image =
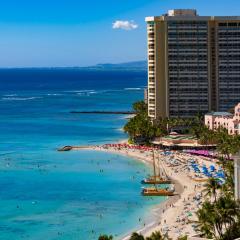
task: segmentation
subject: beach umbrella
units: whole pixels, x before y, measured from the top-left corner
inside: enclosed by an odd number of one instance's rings
[[[212,174],[210,173],[207,174],[208,177],[212,177]]]
[[[207,167],[205,165],[202,167],[202,171],[207,173],[208,171]]]
[[[190,212],[187,213],[188,217],[192,216],[194,215]]]
[[[225,175],[224,172],[218,172],[217,175],[218,178],[221,178],[225,179]]]
[[[210,167],[210,171],[213,172],[216,170],[214,165],[211,165]]]

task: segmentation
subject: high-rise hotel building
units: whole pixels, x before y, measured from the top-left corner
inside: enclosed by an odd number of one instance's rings
[[[228,110],[240,102],[240,17],[220,17],[198,16],[196,10],[187,10],[180,9],[168,11],[168,14],[156,17],[146,17],[148,40],[148,114],[153,119],[160,117],[190,117],[200,113],[205,113],[211,111],[224,111]]]

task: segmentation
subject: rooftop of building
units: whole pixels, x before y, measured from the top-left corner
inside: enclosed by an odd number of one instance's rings
[[[197,10],[195,9],[174,9],[172,10],[168,10],[168,13],[166,14],[163,15],[165,16],[197,16]]]
[[[208,21],[209,20],[229,21],[232,20],[240,21],[240,16],[199,16],[196,9],[171,9],[173,10],[168,10],[168,12],[159,16],[150,16],[145,18],[146,22],[151,22],[156,21],[167,20],[171,21],[172,20],[192,20],[196,19]]]

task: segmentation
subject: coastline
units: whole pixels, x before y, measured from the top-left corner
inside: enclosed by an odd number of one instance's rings
[[[154,217],[154,220],[150,222],[150,221],[146,223],[146,225],[142,228],[137,230],[136,232],[145,236],[150,236],[152,232],[157,231],[159,230],[157,229],[161,226],[161,222],[158,220],[161,219],[163,216],[164,218],[164,211],[173,204],[175,204],[179,199],[179,195],[174,195],[176,196],[169,197],[161,203],[157,204],[151,211],[151,215],[152,213]],[[174,181],[176,191],[180,194],[183,192],[183,187],[178,181]],[[125,235],[121,240],[129,240],[132,232]],[[173,178],[169,178],[172,180],[173,180]]]
[[[187,209],[193,216],[196,209],[196,207],[193,203],[196,193],[202,193],[202,183],[196,182],[189,176],[185,172],[180,170],[175,170],[178,168],[172,168],[167,165],[162,156],[162,162],[165,169],[168,175],[171,179],[175,185],[175,191],[178,193],[172,197],[168,197],[165,201],[155,206],[151,211],[153,218],[144,224],[144,226],[136,231],[146,237],[151,235],[152,232],[156,231],[160,231],[164,234],[166,234],[173,239],[177,239],[180,235],[181,236],[187,235],[192,236],[196,234],[192,227],[193,219],[192,223],[188,223],[184,220],[176,221],[176,217],[178,218],[182,218],[182,213]],[[152,163],[152,155],[145,152],[133,150],[133,151],[117,148],[105,148],[101,146],[87,146],[82,148],[78,147],[73,147],[72,150],[84,150],[103,151],[111,153],[118,154],[133,158],[146,164],[151,165]],[[190,156],[182,153],[176,152],[173,157],[182,157],[189,158]],[[127,233],[127,234],[120,239],[124,240],[129,240],[131,233]],[[121,143],[125,143],[127,141],[121,141]],[[201,160],[205,162],[205,160],[201,158]]]
[[[153,208],[150,213],[154,215],[154,220],[149,221],[144,224],[145,226],[137,230],[136,232],[145,236],[149,236],[154,231],[160,227],[160,223],[158,218],[159,218],[163,217],[165,210],[175,203],[179,200],[179,196],[183,193],[184,189],[183,185],[177,180],[173,177],[171,176],[170,178],[173,182],[175,186],[175,190],[177,194],[171,197],[167,197],[167,199],[153,207]],[[82,148],[81,150],[103,151],[115,154],[117,154],[133,158],[146,164],[146,165],[150,165],[152,164],[152,160],[148,158],[145,158],[139,155],[131,154],[127,152],[118,151],[109,149],[108,150],[93,146],[94,147],[90,147]],[[130,232],[124,235],[121,239],[122,240],[129,240],[131,236],[132,232],[131,230]],[[124,143],[127,141],[123,140],[118,142],[120,143]],[[75,150],[80,150],[81,149],[74,148],[72,149]]]

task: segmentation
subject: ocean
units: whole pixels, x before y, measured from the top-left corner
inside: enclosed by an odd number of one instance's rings
[[[114,71],[91,71],[76,69],[1,69],[0,74],[0,208],[0,240],[18,240],[22,239],[39,240],[96,240],[100,234],[112,234],[115,239],[119,239],[127,233],[142,227],[150,218],[149,213],[154,206],[164,200],[164,198],[148,198],[141,196],[141,179],[150,173],[151,169],[142,163],[131,158],[108,153],[89,151],[57,152],[58,148],[67,145],[92,145],[116,142],[128,138],[121,128],[126,122],[126,115],[72,114],[71,111],[107,110],[112,111],[131,110],[132,103],[143,98],[143,90],[147,81],[147,76],[146,72]]]

